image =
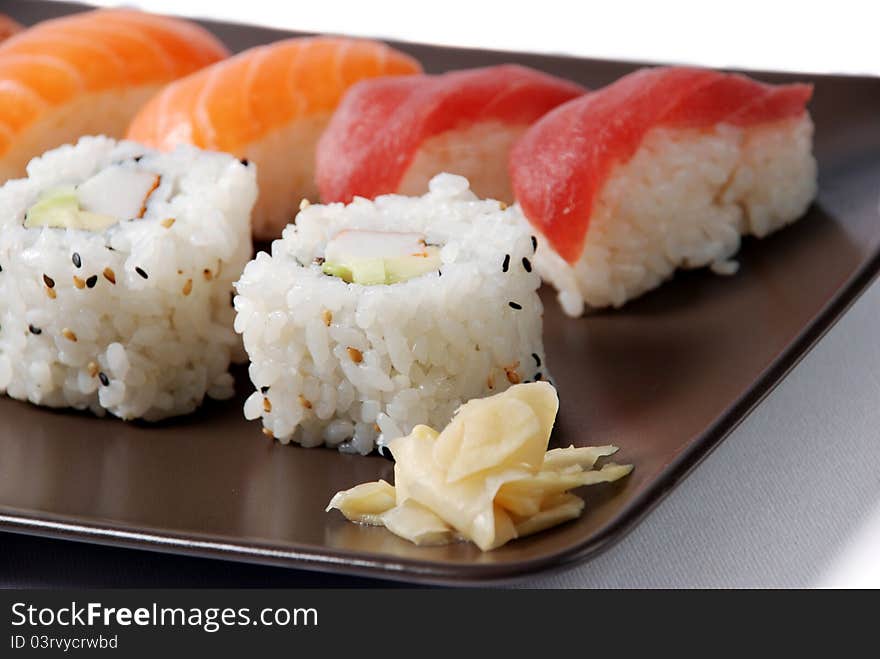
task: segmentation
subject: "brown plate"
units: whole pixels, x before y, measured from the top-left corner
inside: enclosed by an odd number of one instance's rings
[[[241,416],[241,401],[213,403],[189,418],[154,426],[51,411],[6,399],[0,400],[0,529],[156,550],[423,582],[462,584],[502,580],[590,558],[623,536],[742,420],[845,310],[880,270],[880,80],[866,78],[804,75],[816,85],[811,108],[816,125],[815,147],[820,169],[820,197],[804,219],[764,241],[745,240],[739,275],[729,279],[702,271],[679,274],[669,284],[620,310],[574,320],[564,317],[546,289],[545,346],[561,395],[561,410],[553,441],[557,444],[617,444],[622,448],[617,460],[634,463],[636,471],[622,483],[586,491],[588,509],[579,520],[486,554],[465,543],[441,548],[418,548],[378,528],[361,528],[323,510],[333,492],[367,480],[392,477],[392,463],[380,457],[357,457],[272,443]],[[633,69],[634,64],[399,44],[433,71],[517,61],[597,87]],[[240,49],[288,35],[267,29],[210,23],[206,24],[232,48]],[[24,24],[77,7],[29,1],[5,9]],[[789,81],[793,76],[764,73],[756,77],[772,81]],[[242,371],[238,380],[244,396],[248,383]]]

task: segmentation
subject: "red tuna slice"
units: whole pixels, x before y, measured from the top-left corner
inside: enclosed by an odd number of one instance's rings
[[[556,252],[569,263],[575,263],[582,254],[593,204],[615,165],[626,163],[635,154],[649,130],[659,126],[699,129],[726,123],[743,127],[800,116],[812,94],[812,86],[805,84],[769,85],[743,76],[702,69],[672,67],[639,70],[600,90],[566,103],[550,112],[530,128],[511,151],[510,172],[516,198],[529,221],[543,234]]]
[[[419,75],[374,79],[356,84],[347,92],[320,141],[317,153],[317,182],[323,202],[350,201],[353,196],[372,198],[378,195],[395,192],[422,144],[429,138],[479,122],[494,121],[514,125],[530,125],[554,107],[583,94],[586,90],[577,84],[519,65],[503,65],[436,75]]]

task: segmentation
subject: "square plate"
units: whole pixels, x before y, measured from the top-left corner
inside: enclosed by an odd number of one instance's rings
[[[466,544],[419,549],[379,528],[361,528],[323,510],[333,492],[369,480],[392,477],[392,463],[380,457],[345,456],[329,450],[282,446],[263,437],[258,424],[244,421],[240,407],[249,385],[244,370],[238,371],[239,399],[209,404],[195,415],[155,426],[43,409],[7,399],[0,400],[0,529],[155,550],[429,583],[464,584],[504,580],[590,558],[623,536],[742,420],[848,307],[880,269],[880,121],[880,81],[868,77],[751,74],[768,81],[809,80],[816,85],[811,110],[816,126],[815,152],[819,163],[819,198],[800,222],[764,240],[745,240],[740,256],[740,273],[728,279],[704,271],[681,273],[663,287],[617,311],[598,312],[581,319],[565,318],[548,289],[544,289],[546,351],[560,392],[561,408],[553,440],[554,445],[614,443],[622,448],[616,460],[635,464],[633,475],[619,483],[586,490],[587,510],[578,520],[485,554]],[[418,57],[429,72],[517,61],[597,88],[636,68],[637,64],[400,44],[393,45]],[[206,26],[237,51],[291,34],[267,29],[207,22]],[[5,9],[24,23],[80,9],[77,5],[27,2]]]

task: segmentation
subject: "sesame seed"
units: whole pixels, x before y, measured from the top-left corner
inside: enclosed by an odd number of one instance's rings
[[[299,210],[303,210],[309,207],[311,204],[309,200],[305,198],[303,198],[300,203],[299,206]]]
[[[193,282],[190,277],[185,283],[182,289],[182,294],[187,297],[192,291],[193,286]]]
[[[80,254],[76,252],[74,252],[71,257],[72,259],[73,265],[77,268],[81,268],[82,264],[82,262]]]
[[[103,270],[103,275],[110,283],[115,285],[116,281],[115,272],[110,268],[108,267]],[[87,283],[88,285],[88,280]]]
[[[55,284],[55,282],[52,278],[45,274],[43,274],[43,280],[45,284],[49,289],[54,288]]]
[[[241,160],[240,158],[240,163],[245,166],[248,166],[249,164],[249,160],[246,158],[242,158]]]
[[[270,400],[268,398],[264,397],[263,402],[263,408],[266,413],[271,413],[272,409],[272,405]]]
[[[274,433],[268,428],[262,427],[262,432],[263,434],[271,439],[274,439]]]
[[[87,287],[91,289],[92,287],[93,289],[96,284],[98,279],[97,275],[92,275],[85,282]],[[116,281],[114,280],[110,280],[114,282]],[[106,272],[105,275],[106,277]]]
[[[519,384],[521,381],[521,377],[515,369],[515,366],[511,368],[505,368],[506,377],[511,384]]]
[[[499,209],[503,211],[507,209],[508,207],[508,205],[504,202],[499,201]]]
[[[324,310],[322,314],[322,318],[325,325],[329,327],[332,321],[333,315],[331,314],[333,313],[328,310]]]
[[[490,390],[494,389],[494,378],[492,374],[490,374],[487,379],[487,386]]]
[[[301,406],[306,409],[311,409],[313,408],[313,404],[303,396],[299,394],[298,399],[298,400]]]
[[[260,391],[262,394],[266,394],[270,389],[270,387],[268,386],[262,386],[261,388],[260,386]]]
[[[532,235],[531,240],[533,248],[534,253],[537,249],[538,244],[536,236]]]
[[[75,333],[68,328],[64,328],[61,333],[66,339],[72,342],[77,342],[77,337]]]
[[[110,381],[108,377],[104,372],[100,372],[98,375],[100,381],[103,386],[109,386]]]
[[[204,269],[203,272],[204,279],[207,281],[211,281],[213,277],[213,274],[210,269]]]
[[[536,353],[532,353],[532,355],[531,355],[535,361],[537,367],[540,367],[542,362],[541,361],[540,357]]]
[[[33,325],[34,324],[30,324],[28,328],[30,332],[31,333],[35,335],[39,335],[42,333],[42,329]]]
[[[148,274],[141,268],[136,266],[135,271],[135,272],[144,279],[148,279]]]
[[[326,260],[322,257],[316,257],[313,261],[314,264],[319,265],[323,265],[324,261]]]
[[[49,298],[54,300],[57,296],[57,294],[54,289],[47,286],[44,290]]]
[[[98,375],[99,371],[99,367],[97,363],[93,362],[89,362],[87,369],[90,376],[94,378]]]
[[[164,228],[169,229],[173,226],[177,219],[173,218],[167,218],[160,223]]]
[[[79,277],[74,275],[72,279],[73,279],[73,283],[74,285],[77,289],[81,289],[85,288],[86,282],[82,279]]]
[[[511,301],[510,300],[509,305],[512,309],[518,310],[522,310],[522,306],[516,302]]]
[[[524,257],[522,259],[522,263],[523,267],[526,271],[527,272],[532,272],[532,267],[531,263],[528,258]]]
[[[539,370],[535,375],[534,378],[535,382],[541,381],[543,378],[542,374]]]
[[[135,163],[139,163],[140,161],[143,157],[144,156],[140,155],[133,158]]]
[[[506,254],[503,261],[502,266],[502,272],[507,272],[509,268],[510,259],[510,255]]]
[[[355,348],[351,347],[347,347],[346,350],[351,360],[355,363],[361,363],[363,360],[363,355],[361,351]]]

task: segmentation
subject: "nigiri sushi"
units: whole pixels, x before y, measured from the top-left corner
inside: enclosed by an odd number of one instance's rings
[[[477,196],[510,202],[513,197],[507,167],[511,146],[533,122],[558,105],[583,94],[587,90],[576,84],[523,66],[503,65],[434,75],[426,75],[364,81],[356,85],[348,92],[319,143],[317,158],[317,178],[322,200],[349,202],[355,196],[370,198],[389,193],[416,195],[426,193],[431,177],[443,171],[467,177]]]
[[[228,53],[224,46],[206,31],[192,23],[132,10],[97,10],[43,22],[0,43],[0,182],[24,175],[26,162],[48,150],[89,134],[103,134],[113,137],[121,137],[138,108],[164,84],[225,57]]]
[[[813,123],[806,109],[813,88],[806,84],[769,85],[742,76],[701,69],[675,67],[638,70],[603,89],[558,107],[534,125],[511,152],[510,170],[516,198],[527,221],[540,238],[536,259],[539,272],[558,289],[561,304],[569,315],[580,315],[585,307],[617,306],[661,284],[678,268],[709,266],[719,274],[733,274],[738,265],[729,259],[738,251],[742,234],[762,237],[801,217],[817,192],[817,166],[812,154]]]
[[[133,121],[128,132],[129,138],[160,149],[170,149],[179,144],[188,143],[202,148],[228,152],[257,164],[260,197],[253,215],[253,232],[258,239],[278,238],[283,227],[291,221],[302,199],[317,199],[317,191],[314,180],[316,144],[344,92],[354,83],[364,78],[415,73],[421,70],[419,62],[379,42],[338,38],[292,38],[252,49],[170,85],[146,105]]]
[[[22,29],[22,26],[7,16],[0,13],[0,42],[11,36]]]

